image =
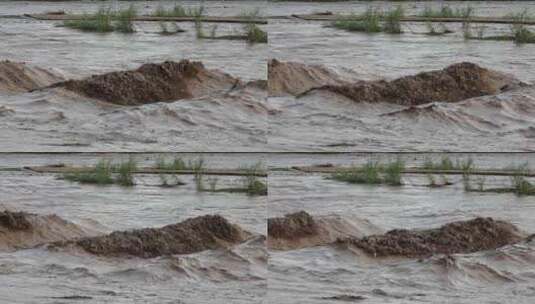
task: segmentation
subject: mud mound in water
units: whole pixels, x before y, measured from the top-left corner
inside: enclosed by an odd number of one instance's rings
[[[347,236],[358,237],[371,233],[377,233],[380,231],[370,223],[362,220],[345,218],[330,215],[313,217],[304,211],[294,213],[285,215],[284,217],[272,218],[268,219],[268,246],[270,249],[283,250],[288,250],[328,244],[333,242],[338,238]]]
[[[336,242],[356,247],[371,255],[378,257],[396,256],[413,257],[429,256],[435,254],[470,253],[485,250],[495,249],[510,244],[517,243],[526,237],[511,223],[495,220],[491,218],[476,218],[472,220],[455,222],[447,224],[437,229],[421,230],[404,230],[400,229],[390,231],[382,235],[374,235],[358,239],[353,238],[340,239]]]
[[[80,239],[72,241],[56,243],[53,247],[67,247],[72,246],[79,247],[88,252],[96,255],[113,256],[130,255],[145,258],[150,258],[163,255],[182,254],[188,254],[243,242],[250,234],[237,226],[230,223],[223,217],[216,215],[207,215],[186,220],[180,223],[170,225],[159,228],[147,228],[129,231],[117,231],[107,235]]]
[[[0,213],[0,251],[9,251],[24,248],[29,248],[40,244],[71,239],[95,234],[94,232],[88,231],[55,215],[48,215],[44,216],[23,212],[13,212],[6,210]]]
[[[7,61],[0,61],[0,92],[11,93],[17,93],[24,92],[42,87],[48,86],[54,83],[65,80],[62,77],[44,69],[27,65],[23,63]]]
[[[358,102],[386,102],[404,105],[417,105],[436,101],[455,102],[478,96],[492,95],[518,87],[523,83],[512,77],[495,71],[483,68],[473,63],[464,62],[452,65],[442,70],[433,71],[420,73],[416,75],[403,77],[392,81],[364,81],[352,84],[326,85],[320,88],[342,95]]]
[[[330,84],[337,84],[342,82],[334,72],[329,70],[324,67],[315,65],[307,65],[295,62],[281,62],[275,59],[273,59],[268,62],[268,91],[271,96],[285,95],[286,94],[297,95],[316,87],[318,87]]]
[[[191,62],[187,59],[177,62],[168,61],[160,64],[144,64],[136,70],[112,72],[100,75],[95,75],[83,80],[70,80],[57,85],[72,91],[100,100],[121,105],[138,105],[166,101],[174,101],[182,99],[196,97],[217,91],[230,89],[239,84],[239,80],[227,74],[218,71],[206,69],[201,62]]]
[[[304,211],[294,213],[285,215],[284,217],[274,218],[268,218],[268,233],[269,237],[288,239],[301,238],[299,237],[314,235],[318,233],[318,226],[315,221],[311,215]]]

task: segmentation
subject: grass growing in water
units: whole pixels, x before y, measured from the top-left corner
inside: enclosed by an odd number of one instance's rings
[[[195,25],[196,35],[198,39],[214,39],[237,40],[244,40],[250,43],[268,43],[268,36],[267,32],[263,30],[258,26],[252,22],[244,24],[242,29],[243,33],[231,35],[216,36],[217,27],[216,25],[212,26],[209,35],[205,33],[204,29],[203,24],[200,18],[195,19]],[[253,20],[260,17],[259,9],[254,9],[256,10],[242,12],[239,17],[243,19]]]
[[[248,195],[267,195],[268,191],[267,184],[261,181],[256,175],[263,171],[263,167],[261,163],[258,163],[244,170],[248,173],[243,178],[243,185]]]
[[[101,8],[94,14],[84,14],[81,19],[75,20],[67,20],[63,23],[65,27],[67,27],[90,32],[101,32],[99,33],[111,32],[115,29],[112,24],[112,14],[110,9]]]
[[[382,12],[377,9],[372,8],[368,8],[365,12],[360,15],[353,14],[348,17],[340,17],[331,24],[335,28],[351,31],[373,33],[383,32],[393,34],[400,34],[403,32],[401,26],[401,20],[404,16],[404,10],[402,6],[398,6],[394,9],[386,12]]]
[[[263,31],[261,28],[254,24],[247,24],[246,26],[245,24],[245,29],[247,40],[250,43],[267,43],[268,41],[268,36],[267,32]]]
[[[476,180],[477,187],[473,187],[471,183],[471,178],[470,174],[463,174],[463,180],[465,191],[470,192],[480,192],[503,193],[513,193],[519,196],[535,195],[535,185],[527,180],[525,177],[526,173],[528,173],[527,165],[517,167],[515,170],[517,172],[510,179],[511,185],[510,187],[494,188],[484,188],[485,179],[483,178]]]
[[[331,178],[335,180],[358,184],[386,184],[396,186],[402,185],[401,175],[405,167],[404,161],[397,160],[394,162],[390,163],[385,166],[377,162],[370,161],[361,167],[354,167],[348,170],[340,170],[332,174]]]
[[[386,13],[385,17],[384,18],[385,21],[382,28],[384,32],[394,34],[400,34],[402,33],[401,24],[401,20],[404,16],[404,11],[402,6],[397,6],[397,8]]]
[[[80,19],[74,20],[67,20],[63,22],[63,26],[84,31],[104,33],[115,31],[126,33],[131,33],[135,32],[133,25],[133,19],[137,16],[137,12],[134,6],[132,4],[128,9],[116,11],[113,11],[109,8],[101,8],[94,14],[84,14]]]
[[[117,167],[118,174],[115,180],[115,184],[116,183],[123,186],[131,186],[135,185],[133,174],[137,169],[137,165],[136,161],[132,158],[131,158],[126,162],[122,162],[124,163],[119,164],[118,169]]]
[[[131,33],[135,32],[135,30],[133,24],[133,19],[137,16],[137,12],[134,6],[132,4],[128,9],[120,11],[117,14],[117,20],[114,27],[116,31],[122,32],[125,33]]]
[[[474,35],[473,30],[473,25],[468,21],[464,22],[463,25],[464,38],[468,40],[481,40],[504,41],[512,41],[518,44],[535,43],[535,32],[527,28],[525,24],[522,23],[532,19],[526,10],[522,12],[512,16],[513,22],[510,28],[510,35],[503,35],[485,36],[484,31],[485,27],[481,26],[480,27],[476,27],[477,31],[477,35]]]
[[[369,8],[366,12],[361,15],[357,15],[353,14],[348,17],[341,17],[333,22],[332,26],[336,28],[351,31],[371,33],[377,33],[382,31],[380,22],[381,16],[380,12],[375,9]]]
[[[116,166],[112,165],[110,161],[104,160],[100,160],[94,167],[87,171],[68,173],[63,174],[63,179],[76,182],[101,185],[114,184],[118,184],[124,186],[131,186],[135,185],[133,175],[137,168],[137,164],[132,158]],[[116,177],[112,177],[114,172],[117,172]]]
[[[87,172],[66,173],[62,176],[65,180],[77,182],[82,183],[96,184],[100,185],[113,184],[114,182],[112,175],[112,167],[110,162],[105,160],[100,160],[93,169]]]

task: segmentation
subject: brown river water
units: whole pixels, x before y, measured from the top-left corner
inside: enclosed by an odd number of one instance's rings
[[[100,7],[125,8],[134,3],[139,13],[151,13],[159,4],[171,8],[176,1],[0,1],[0,60],[26,63],[28,74],[40,85],[34,90],[5,90],[0,82],[0,210],[21,211],[38,215],[33,236],[11,231],[0,215],[0,303],[126,303],[211,304],[268,303],[532,303],[535,296],[535,238],[488,250],[459,254],[437,254],[416,258],[378,258],[328,242],[282,250],[269,246],[268,219],[304,210],[321,223],[331,223],[332,234],[359,238],[396,229],[429,229],[478,217],[489,217],[514,224],[525,235],[535,234],[535,199],[510,193],[466,192],[461,175],[433,176],[439,181],[445,177],[451,185],[431,188],[429,175],[404,173],[402,186],[349,184],[331,179],[328,173],[305,173],[291,167],[329,164],[347,166],[402,159],[408,168],[420,166],[430,159],[439,162],[446,154],[454,162],[472,159],[479,169],[513,168],[522,165],[535,171],[535,154],[527,152],[535,151],[535,45],[517,45],[509,41],[465,41],[460,24],[446,24],[453,34],[428,37],[426,23],[403,23],[403,35],[351,33],[331,28],[328,22],[287,18],[283,16],[320,12],[361,13],[371,6],[384,9],[401,4],[381,1],[310,2],[254,1],[202,1],[207,16],[234,16],[257,9],[270,23],[259,26],[269,33],[269,44],[251,44],[237,40],[198,40],[192,22],[177,23],[186,32],[161,36],[158,23],[135,22],[136,33],[130,35],[85,33],[59,26],[59,22],[34,20],[22,14],[63,10],[74,13],[94,12]],[[449,103],[438,101],[413,107],[387,102],[357,102],[332,91],[314,90],[302,95],[276,94],[257,82],[268,80],[268,59],[298,63],[327,71],[324,82],[390,79],[443,68],[465,60],[514,77],[525,84],[496,94]],[[176,155],[186,160],[204,160],[207,169],[241,169],[259,164],[266,168],[268,196],[251,196],[244,193],[200,192],[192,175],[164,176],[170,180],[177,178],[185,185],[162,188],[163,175],[134,174],[135,187],[83,185],[62,179],[58,173],[38,173],[26,167],[52,165],[92,166],[102,159],[117,163],[134,158],[140,167],[152,166],[161,158],[172,160]],[[237,82],[218,86],[208,81],[192,97],[125,106],[106,102],[47,84],[60,80],[81,79],[110,72],[137,69],[142,64],[186,59],[202,62],[207,71]],[[218,215],[245,232],[242,240],[187,254],[168,254],[147,258],[125,255],[95,255],[81,249],[50,243],[145,228],[157,228],[209,215]],[[470,1],[476,15],[500,17],[526,10],[535,15],[535,1]],[[238,187],[244,180],[239,176],[206,176],[206,184],[216,179],[218,187]],[[440,7],[442,2],[402,2],[407,14],[413,16],[428,6]],[[485,176],[484,183],[487,188],[508,187],[511,177]],[[220,23],[217,28],[218,34],[233,34],[242,30],[242,25]],[[488,35],[509,33],[509,26],[488,24],[484,30]],[[51,72],[53,77],[32,74],[35,66]],[[447,1],[449,7],[466,7],[466,2]],[[180,1],[187,7],[199,6],[200,1]],[[305,73],[288,78],[299,84]],[[0,77],[12,72],[0,70]]]

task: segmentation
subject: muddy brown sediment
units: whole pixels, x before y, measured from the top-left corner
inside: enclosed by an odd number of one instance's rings
[[[219,71],[206,69],[202,63],[188,60],[182,60],[178,62],[168,61],[158,64],[151,63],[143,65],[135,70],[113,72],[100,75],[96,75],[80,80],[71,80],[55,85],[84,95],[96,99],[120,105],[138,105],[159,102],[168,102],[201,96],[212,92],[231,89],[241,83],[239,79]]]
[[[29,248],[46,243],[60,241],[97,234],[97,232],[92,230],[84,229],[77,225],[67,221],[55,215],[40,215],[24,212],[14,212],[5,210],[0,213],[0,251],[10,251],[20,249]]]
[[[351,84],[336,84],[323,86],[317,89],[330,91],[344,96],[358,102],[386,102],[404,105],[418,105],[436,101],[449,102],[456,102],[475,97],[487,95],[493,95],[523,85],[520,81],[508,75],[481,67],[473,63],[464,62],[454,64],[442,70],[423,72],[413,76],[407,76],[391,81],[382,80],[376,81],[363,81]]]
[[[298,95],[314,88],[330,84],[337,84],[343,82],[336,73],[324,67],[317,65],[307,65],[302,63],[292,62],[282,62],[272,58],[268,63],[268,91],[270,96],[276,96],[288,94],[293,95]]]
[[[149,258],[165,255],[182,254],[188,254],[244,242],[251,234],[243,230],[236,225],[230,223],[224,218],[218,215],[207,215],[189,219],[179,223],[157,228],[147,228],[129,231],[117,231],[107,235],[80,239],[52,244],[53,247],[80,247],[88,253],[105,256],[121,256],[125,255]]]
[[[316,235],[318,232],[318,226],[314,219],[311,215],[304,211],[294,213],[285,215],[284,217],[272,218],[268,218],[268,233],[269,237],[287,239],[294,239],[306,236]]]
[[[312,216],[303,210],[292,214],[288,214],[283,217],[268,218],[268,240],[267,244],[270,249],[279,250],[290,250],[328,244],[335,242],[338,238],[350,236],[355,237],[360,237],[367,234],[382,232],[368,221],[355,218],[351,219],[346,217],[332,215]]]
[[[450,223],[436,229],[420,230],[408,230],[400,229],[392,230],[382,235],[374,235],[361,238],[346,238],[337,240],[337,243],[356,247],[373,256],[378,257],[398,256],[409,257],[421,257],[440,254],[470,253],[479,251],[495,249],[507,245],[516,243],[525,239],[525,235],[513,224],[488,218],[479,217],[471,220]]]
[[[18,93],[25,92],[50,85],[57,82],[64,80],[63,77],[45,69],[18,62],[13,62],[6,60],[4,61],[0,61],[0,92],[13,93]]]
[[[30,222],[27,218],[29,214],[22,212],[12,212],[8,210],[3,210],[5,211],[0,212],[0,226],[1,226],[10,230],[29,230],[32,226]]]

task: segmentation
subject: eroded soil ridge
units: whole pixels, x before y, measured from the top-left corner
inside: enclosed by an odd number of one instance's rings
[[[514,78],[505,74],[483,68],[473,63],[464,62],[454,64],[442,70],[424,72],[411,76],[407,76],[391,81],[382,80],[376,81],[363,81],[352,84],[326,85],[320,88],[342,95],[358,102],[386,102],[404,105],[418,105],[433,102],[456,102],[475,97],[496,94],[520,86],[521,82]]]
[[[120,105],[138,105],[159,102],[167,102],[196,97],[220,90],[230,89],[241,83],[238,79],[219,71],[206,69],[201,62],[183,60],[179,62],[167,61],[159,64],[151,63],[145,64],[135,70],[110,72],[102,75],[94,75],[88,78],[80,80],[71,80],[55,85],[92,98]]]
[[[105,256],[118,256],[127,255],[145,258],[150,258],[164,255],[183,254],[188,254],[211,249],[215,249],[245,241],[250,234],[236,225],[230,223],[224,218],[218,215],[207,215],[189,219],[179,223],[165,226],[160,228],[149,228],[127,231],[117,231],[107,235],[94,237],[90,237],[64,242],[54,243],[53,247],[68,247],[72,246],[81,248],[88,253]]]
[[[471,220],[449,223],[439,228],[424,230],[412,230],[396,229],[381,235],[374,235],[361,238],[349,238],[339,239],[337,243],[356,247],[371,255],[378,257],[396,256],[411,257],[419,257],[437,254],[469,253],[497,248],[522,241],[526,237],[516,226],[510,223],[489,218],[479,217]]]

